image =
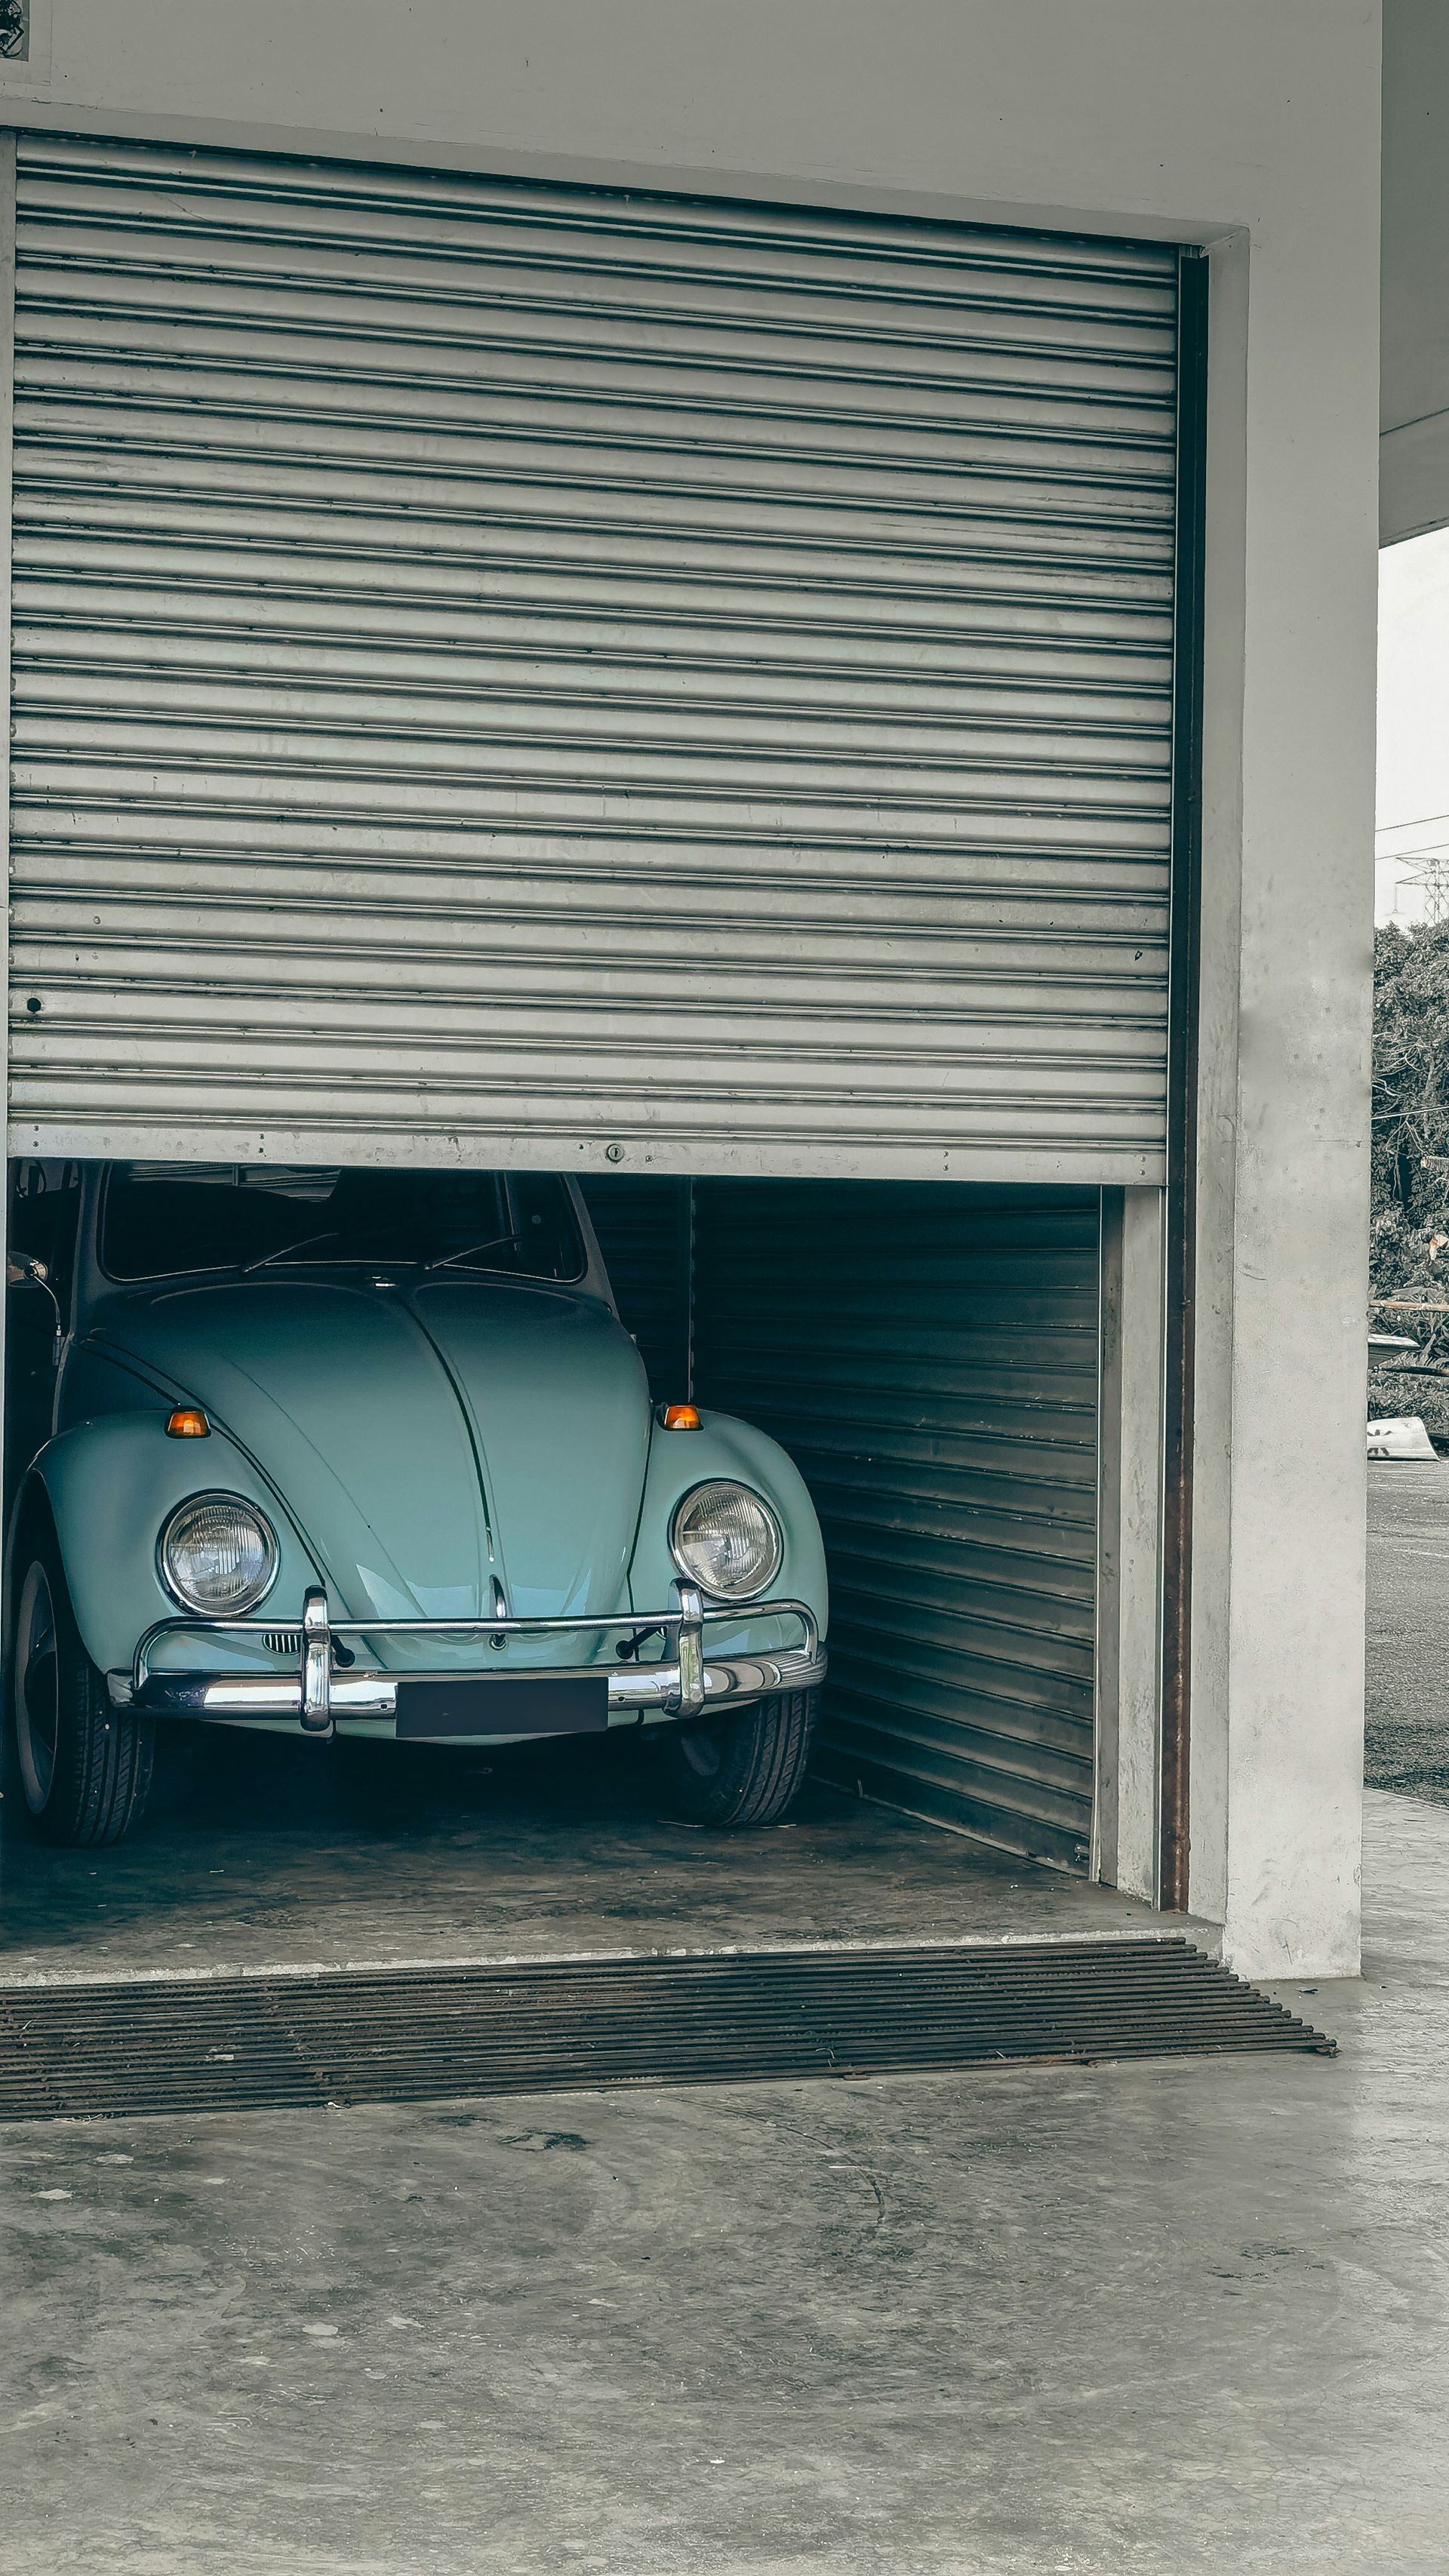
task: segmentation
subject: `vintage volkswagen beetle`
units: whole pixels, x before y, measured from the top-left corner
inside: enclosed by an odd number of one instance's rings
[[[58,1843],[115,1841],[139,1815],[149,1782],[156,1715],[345,1738],[476,1744],[629,1725],[655,1730],[669,1804],[696,1821],[755,1825],[779,1817],[801,1785],[825,1662],[826,1578],[818,1524],[799,1473],[776,1443],[740,1419],[651,1402],[642,1361],[620,1319],[579,1190],[558,1175],[129,1163],[22,1165],[12,1214],[10,1315],[20,1357],[11,1419],[32,1415],[8,1538],[8,1659],[13,1771],[39,1829]]]

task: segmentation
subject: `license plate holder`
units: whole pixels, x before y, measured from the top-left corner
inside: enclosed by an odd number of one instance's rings
[[[396,1737],[400,1740],[441,1741],[462,1736],[510,1736],[604,1731],[608,1723],[608,1676],[597,1675],[487,1677],[440,1681],[399,1679],[397,1686]]]

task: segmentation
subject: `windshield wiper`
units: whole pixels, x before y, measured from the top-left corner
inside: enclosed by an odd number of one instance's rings
[[[442,1267],[475,1259],[490,1251],[510,1245],[521,1245],[527,1239],[522,1232],[512,1232],[430,1261],[424,1265],[425,1274]]]
[[[283,1261],[306,1252],[321,1244],[341,1239],[344,1229],[328,1229],[294,1243],[285,1244],[243,1266],[240,1275],[248,1276],[266,1266]],[[523,1244],[527,1239],[523,1232],[511,1232],[437,1258],[423,1265],[425,1275],[439,1268],[480,1258],[487,1253],[506,1246]],[[347,1257],[364,1265],[370,1256],[358,1254]]]
[[[283,1245],[243,1266],[240,1275],[246,1276],[270,1264],[307,1250],[319,1244],[338,1239],[341,1229],[332,1228],[293,1243]]]

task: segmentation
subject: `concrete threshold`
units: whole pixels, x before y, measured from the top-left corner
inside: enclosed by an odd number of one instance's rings
[[[835,1789],[812,1785],[790,1821],[761,1833],[705,1833],[660,1817],[637,1767],[624,1763],[424,1763],[385,1778],[386,1806],[359,1803],[317,1748],[209,1736],[166,1747],[165,1792],[133,1841],[104,1851],[50,1851],[11,1818],[0,1854],[0,1981],[6,1986],[512,1966],[934,1945],[987,1948],[1087,1940],[1186,1939],[1216,1957],[1217,1927],[1155,1912],[1140,1902]]]

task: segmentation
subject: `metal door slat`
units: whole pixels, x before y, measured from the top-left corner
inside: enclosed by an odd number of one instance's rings
[[[763,1425],[789,1450],[811,1490],[825,1537],[831,1577],[830,1668],[821,1766],[832,1781],[1073,1871],[1086,1868],[1092,1820],[1095,1642],[1099,1204],[1096,1192],[714,1179],[696,1184],[695,1366],[701,1400]]]
[[[565,454],[585,441],[631,447],[656,459],[691,425],[691,457],[813,469],[821,476],[909,470],[927,498],[947,473],[1013,469],[1030,480],[1089,488],[1118,515],[1161,505],[1160,487],[1171,482],[1173,454],[1162,444],[1155,413],[1134,424],[1116,398],[1102,422],[1084,421],[1080,402],[1063,397],[1059,419],[1045,390],[1014,397],[1006,386],[980,387],[942,424],[939,403],[893,383],[888,405],[797,397],[779,378],[694,378],[683,365],[638,377],[602,361],[558,364],[541,386],[536,363],[524,371],[483,363],[457,384],[451,417],[434,380],[410,393],[407,378],[363,376],[336,350],[325,382],[291,367],[207,370],[194,344],[143,358],[135,346],[114,358],[77,331],[75,358],[48,342],[27,343],[17,365],[18,409],[26,435],[86,471],[89,451],[142,437],[155,459],[184,459],[205,444],[236,465],[261,454],[285,468],[297,457],[406,463],[418,475],[471,479],[475,467],[491,470],[529,431],[554,440]],[[209,438],[200,437],[196,406],[204,406]]]
[[[45,170],[45,194],[28,202],[22,220],[38,246],[94,236],[173,259],[192,255],[196,244],[240,258],[256,245],[302,257],[410,260],[444,271],[459,261],[487,257],[538,273],[596,268],[618,275],[732,282],[741,268],[789,293],[800,291],[802,248],[809,251],[812,287],[854,297],[863,280],[897,299],[943,298],[959,308],[967,281],[976,300],[1157,319],[1171,313],[1171,284],[1154,247],[1111,240],[960,227],[824,213],[565,186],[551,193],[435,174],[191,154],[180,163],[162,147],[141,145],[129,171],[102,158],[114,147],[81,137],[68,167],[65,137],[36,138],[30,146],[34,166]]]
[[[1158,578],[1133,590],[1081,563],[1066,570],[1037,563],[1025,587],[1015,566],[974,559],[954,590],[924,587],[897,595],[882,581],[861,583],[828,614],[829,603],[714,562],[695,568],[689,585],[636,552],[608,590],[598,565],[514,560],[502,552],[467,563],[440,559],[437,548],[407,565],[390,564],[388,586],[380,585],[375,553],[327,553],[301,567],[284,549],[224,542],[220,529],[197,525],[185,544],[114,542],[83,525],[66,524],[64,552],[52,546],[48,529],[19,525],[15,533],[22,608],[47,602],[55,614],[79,609],[88,585],[101,587],[101,609],[109,609],[114,575],[117,616],[125,613],[128,586],[151,602],[186,603],[190,615],[223,618],[244,598],[260,624],[279,613],[295,617],[299,602],[320,619],[356,608],[397,623],[396,634],[439,633],[439,618],[461,614],[468,634],[578,618],[580,633],[617,615],[627,637],[642,624],[709,637],[718,652],[725,630],[748,618],[752,651],[766,652],[776,636],[832,653],[878,631],[885,651],[927,643],[943,669],[957,641],[1042,651],[1060,638],[1062,619],[1082,645],[1143,655],[1154,641],[1166,652],[1170,639],[1170,597]],[[83,639],[106,622],[76,623]],[[1159,661],[1150,674],[1161,683],[1167,664]]]
[[[736,712],[721,685],[724,670],[716,658],[700,652],[683,662],[637,648],[601,672],[587,653],[549,640],[446,657],[424,642],[389,653],[305,632],[211,634],[191,624],[187,705],[226,690],[244,708],[256,694],[355,715],[372,706],[394,708],[410,722],[418,708],[446,722],[452,710],[473,710],[484,692],[521,708],[542,705],[647,712],[651,722],[694,710]],[[772,668],[763,662],[750,674],[750,713],[807,710],[806,722],[888,726],[900,716],[923,728],[958,716],[967,723],[987,714],[1009,725],[1080,730],[1127,725],[1149,729],[1166,714],[1162,696],[1111,665],[1064,674],[1028,669],[976,678],[968,690],[854,666]],[[151,681],[133,635],[74,641],[59,622],[35,630],[31,658],[20,687],[28,706],[150,704]]]

